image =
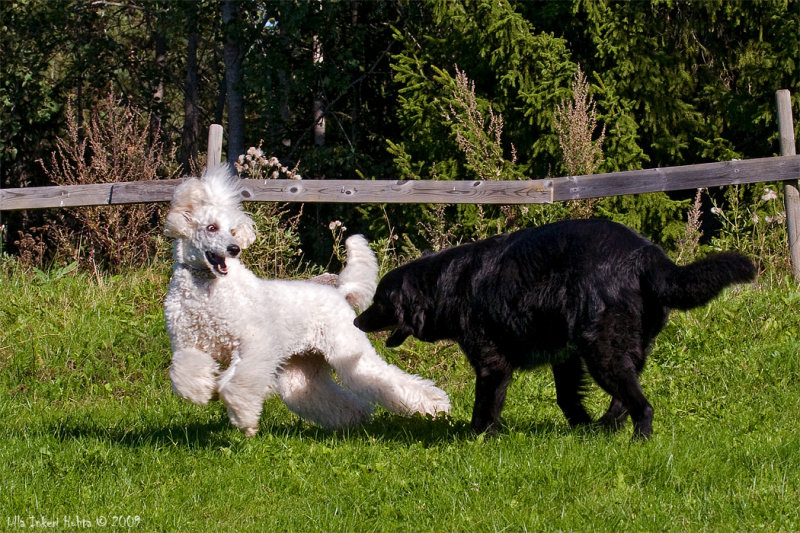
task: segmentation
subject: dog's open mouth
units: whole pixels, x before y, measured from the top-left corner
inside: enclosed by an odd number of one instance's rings
[[[216,254],[210,251],[206,251],[205,256],[212,271],[219,276],[223,276],[227,275],[228,271],[225,258],[224,256]]]

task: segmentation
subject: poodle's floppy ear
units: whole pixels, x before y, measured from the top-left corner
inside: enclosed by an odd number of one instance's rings
[[[206,189],[200,181],[194,178],[191,178],[178,186],[175,190],[171,204],[170,210],[167,215],[165,226],[165,235],[173,238],[190,236],[194,225],[194,221],[192,215],[192,211],[204,203],[207,199],[207,194]]]
[[[232,232],[235,239],[240,248],[245,249],[251,245],[255,241],[256,235],[254,224],[250,217],[243,213],[240,219],[232,229]]]

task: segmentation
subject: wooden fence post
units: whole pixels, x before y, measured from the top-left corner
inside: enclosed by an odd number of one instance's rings
[[[795,279],[800,281],[800,192],[798,188],[798,178],[784,182],[784,195],[788,241],[792,269]],[[780,140],[780,152],[781,156],[796,155],[796,149],[791,106],[790,91],[784,89],[776,91],[776,99],[778,115],[778,125]]]
[[[223,127],[218,124],[211,124],[209,130],[207,152],[207,159],[206,166],[211,167],[217,165],[221,162],[221,157],[223,137]]]

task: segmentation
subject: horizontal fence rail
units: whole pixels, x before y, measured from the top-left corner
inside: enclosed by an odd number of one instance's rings
[[[439,181],[431,180],[409,181],[387,180],[243,180],[242,199],[246,201],[325,203],[425,203],[518,204],[550,203],[570,200],[751,183],[794,180],[800,179],[800,155],[782,156],[600,174],[543,179],[511,181]],[[0,211],[87,206],[113,205],[170,201],[174,188],[183,180],[152,180],[148,181],[100,184],[0,189]]]

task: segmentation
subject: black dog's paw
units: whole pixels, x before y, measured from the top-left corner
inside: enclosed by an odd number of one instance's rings
[[[472,421],[471,428],[474,435],[483,437],[484,438],[492,438],[502,431],[504,424],[502,419],[491,421]]]
[[[608,414],[603,415],[596,423],[597,426],[604,430],[611,432],[616,432],[620,430],[624,427],[628,417],[626,412],[616,416]]]

